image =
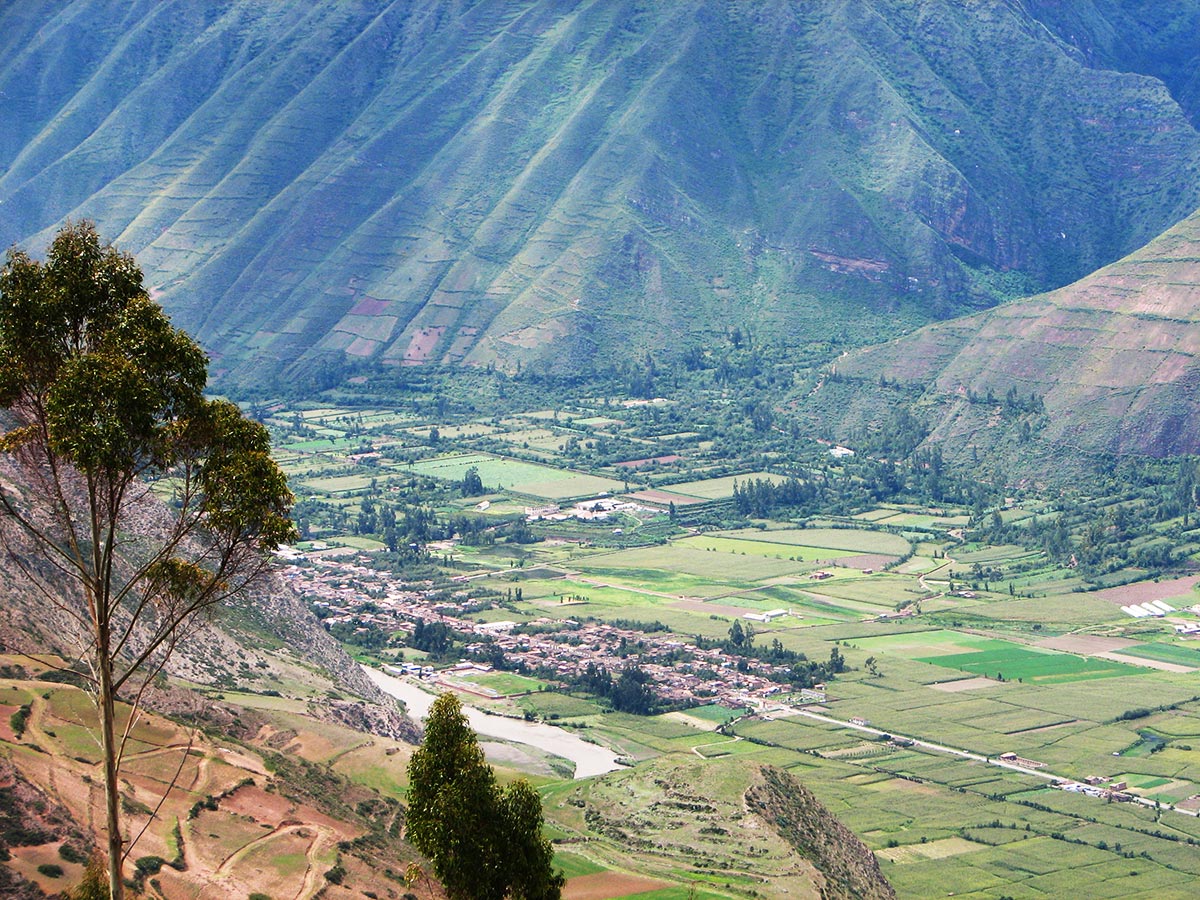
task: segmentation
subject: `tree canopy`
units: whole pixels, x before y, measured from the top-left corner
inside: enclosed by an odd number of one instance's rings
[[[97,703],[106,790],[110,889],[114,898],[124,896],[120,869],[135,840],[123,835],[117,775],[143,692],[202,613],[238,593],[266,570],[263,552],[294,536],[289,514],[292,499],[284,477],[271,458],[269,435],[231,403],[204,397],[208,363],[201,348],[170,321],[144,288],[141,271],[132,257],[102,243],[90,222],[68,223],[55,237],[42,263],[17,248],[9,251],[0,274],[0,404],[9,412],[0,441],[13,478],[0,480],[0,539],[10,560],[32,585],[89,669],[86,678]],[[115,731],[115,706],[119,693],[134,706],[122,734]]]
[[[496,785],[495,778],[455,696],[446,692],[435,701],[426,720],[424,743],[410,758],[407,827],[407,838],[431,860],[436,874],[452,900],[500,900],[506,896],[522,900],[558,900],[564,878],[552,869],[553,849],[541,832],[543,821],[541,798],[528,782],[520,779],[502,790]]]

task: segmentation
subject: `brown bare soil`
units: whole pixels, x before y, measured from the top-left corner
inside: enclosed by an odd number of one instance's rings
[[[156,819],[140,836],[129,863],[145,855],[173,860],[182,848],[186,871],[165,867],[154,877],[161,885],[161,896],[213,900],[259,893],[308,900],[328,886],[322,876],[331,867],[339,842],[354,840],[368,830],[353,812],[359,799],[371,799],[316,767],[283,761],[280,771],[269,775],[261,757],[251,749],[223,748],[189,728],[146,711],[133,731],[136,750],[128,757],[121,784],[131,833],[139,834],[172,779],[178,777]],[[36,842],[7,848],[12,860],[0,869],[0,896],[13,898],[21,876],[51,892],[64,888],[79,877],[80,865],[61,863],[56,853],[63,839],[86,852],[96,843],[95,830],[105,817],[96,764],[79,755],[90,744],[78,728],[84,724],[78,690],[55,684],[49,697],[35,697],[27,728],[44,752],[14,754],[8,770],[0,766],[0,789],[16,793],[12,806],[27,818],[26,830],[39,823]],[[397,841],[372,862],[341,854],[347,865],[346,893],[334,893],[331,898],[361,896],[361,885],[377,884],[385,866],[399,872],[415,854]],[[50,880],[36,871],[43,862],[62,864],[68,876]],[[369,815],[386,827],[390,813],[386,805]],[[414,890],[420,898],[438,896],[433,884]],[[28,811],[36,807],[47,811],[35,821]],[[174,822],[179,821],[181,842],[174,837]],[[0,751],[7,744],[0,732]],[[327,810],[323,798],[334,803]]]
[[[981,676],[951,681],[935,683],[927,685],[936,690],[949,693],[955,693],[994,686],[998,683],[991,679]]]
[[[1090,595],[1118,605],[1130,605],[1155,600],[1163,600],[1188,594],[1200,580],[1200,575],[1191,575],[1180,578],[1158,581],[1150,581],[1110,588],[1094,592]]]
[[[671,886],[665,882],[637,875],[611,872],[600,872],[575,877],[568,880],[563,891],[563,900],[610,900]]]
[[[421,329],[413,334],[409,346],[404,355],[404,363],[409,364],[414,364],[426,362],[437,343],[445,332],[446,327],[440,325]]]
[[[688,599],[678,599],[671,604],[679,608],[712,614],[732,616],[741,618],[749,609],[730,606],[708,601]]]
[[[861,570],[868,568],[878,570],[884,566],[895,561],[899,557],[881,554],[864,554],[855,556],[841,558],[836,561],[839,566]]]
[[[1090,654],[1096,657],[1122,663],[1135,665],[1167,672],[1182,673],[1187,673],[1196,671],[1195,667],[1140,657],[1124,656],[1117,652],[1108,652]]]
[[[20,708],[16,705],[6,705],[0,705],[0,741],[14,743],[18,740],[15,735],[10,724],[12,715]]]
[[[294,812],[295,804],[290,800],[277,793],[269,793],[253,785],[249,785],[237,790],[221,802],[222,809],[236,815],[248,816],[264,822],[280,822]]]
[[[1119,650],[1137,643],[1133,640],[1087,635],[1065,635],[1054,637],[1035,642],[1034,646],[1085,655],[1093,655]]]

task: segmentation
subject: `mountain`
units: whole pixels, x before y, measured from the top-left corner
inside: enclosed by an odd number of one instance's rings
[[[1067,4],[1059,0],[1030,0],[1025,5],[1037,20],[1050,29],[1079,60],[1090,67],[1134,71],[1159,79],[1166,85],[1194,126],[1200,124],[1200,8],[1189,4],[1166,4],[1150,0],[1075,0]]]
[[[346,757],[362,757],[381,767],[412,751],[402,743],[316,722],[281,705],[272,709],[249,709],[193,695],[177,705],[175,719],[143,711],[133,728],[120,788],[131,839],[137,837],[125,868],[140,896],[161,898],[308,897],[346,898],[389,894],[386,886],[419,855],[399,837],[404,811],[397,799],[347,777]],[[13,900],[58,897],[79,885],[87,861],[103,843],[103,815],[95,789],[100,747],[87,728],[93,709],[89,697],[45,667],[48,660],[0,654],[0,752],[0,895]],[[429,883],[412,889],[423,900],[445,896]]]
[[[807,401],[807,407],[830,431],[848,439],[888,420],[899,404],[932,426],[927,440],[960,462],[1000,447],[1019,455],[1026,444],[1043,462],[1064,456],[1137,453],[1156,456],[1200,452],[1200,216],[1197,212],[1134,253],[1064,288],[949,322],[935,324],[888,343],[849,354],[838,360],[835,372]]]
[[[0,242],[40,247],[65,216],[94,218],[104,235],[136,254],[163,305],[211,350],[221,372],[244,385],[316,373],[328,381],[372,363],[460,363],[568,371],[685,349],[737,326],[784,341],[839,339],[862,344],[908,327],[1065,284],[1137,247],[1200,206],[1200,136],[1196,129],[1194,2],[1171,5],[1173,29],[1145,2],[955,4],[904,0],[508,0],[271,4],[250,0],[29,0],[0,7]]]
[[[569,833],[579,832],[588,851],[612,865],[615,872],[594,877],[616,878],[615,870],[636,871],[644,882],[624,886],[630,893],[708,881],[738,884],[750,896],[795,896],[825,900],[892,900],[896,896],[870,849],[835,817],[798,778],[774,766],[727,757],[718,765],[679,753],[640,763],[634,769],[576,783],[551,795],[547,817]],[[582,897],[584,884],[567,883]]]

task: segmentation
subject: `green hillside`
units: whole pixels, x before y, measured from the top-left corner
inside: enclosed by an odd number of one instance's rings
[[[177,323],[199,335],[224,371],[244,383],[305,372],[334,380],[369,362],[526,365],[562,372],[680,350],[739,325],[755,334],[866,342],[908,327],[1064,284],[1136,248],[1200,205],[1200,136],[1167,85],[1191,98],[1183,64],[1155,72],[1156,59],[1185,60],[1194,34],[1123,16],[1121,41],[1087,55],[1055,32],[1054,5],[724,0],[436,3],[187,3],[43,0],[0,7],[0,94],[7,114],[0,138],[0,242],[38,245],[67,216],[95,218],[102,233],[136,255]],[[1108,23],[1098,2],[1090,23]]]
[[[849,439],[879,425],[904,403],[929,429],[929,440],[941,446],[947,457],[964,461],[982,456],[1006,457],[1019,469],[1022,458],[1037,459],[1043,472],[1051,459],[1132,453],[1162,456],[1200,450],[1200,402],[1196,391],[1200,366],[1200,214],[1194,214],[1140,250],[1065,288],[975,315],[921,329],[912,335],[844,357],[806,408],[829,429]]]

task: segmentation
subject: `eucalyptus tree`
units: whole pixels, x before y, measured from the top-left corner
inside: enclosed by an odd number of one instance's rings
[[[123,831],[118,775],[146,687],[163,669],[172,653],[216,605],[240,593],[266,570],[265,551],[294,536],[288,513],[292,500],[283,475],[271,459],[268,434],[230,402],[205,398],[207,359],[194,340],[173,325],[145,288],[134,258],[100,242],[93,225],[69,222],[54,238],[43,263],[14,248],[0,273],[0,403],[8,412],[0,427],[0,451],[9,459],[8,479],[0,479],[0,530],[8,556],[53,619],[75,645],[96,705],[105,792],[109,887],[113,898],[123,897],[122,867],[134,843]],[[118,719],[118,698],[132,707],[123,722]]]
[[[543,816],[540,795],[523,779],[500,789],[455,695],[444,693],[434,702],[427,717],[425,736],[421,747],[413,753],[408,766],[409,786],[405,836],[428,858],[451,900],[500,900],[506,896],[522,900],[558,900],[565,879],[552,869],[553,847],[542,835]]]

